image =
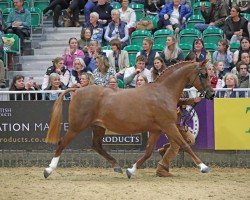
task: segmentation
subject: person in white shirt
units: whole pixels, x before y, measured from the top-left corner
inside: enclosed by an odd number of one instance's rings
[[[126,87],[133,88],[136,86],[136,82],[137,78],[139,75],[143,75],[143,76],[147,77],[148,81],[148,82],[152,82],[152,78],[151,71],[146,68],[145,67],[146,60],[147,60],[145,56],[144,56],[141,55],[136,58],[136,66],[127,68],[125,71],[124,76],[124,83]]]

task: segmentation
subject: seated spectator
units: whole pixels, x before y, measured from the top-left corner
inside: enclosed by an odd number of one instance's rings
[[[136,87],[141,87],[141,86],[146,84],[147,82],[148,84],[148,80],[147,77],[143,75],[139,75],[138,77],[137,75],[136,83]]]
[[[118,89],[118,81],[116,77],[115,76],[111,76],[109,79],[108,83],[108,87],[114,89]]]
[[[148,14],[154,14],[158,15],[163,7],[164,7],[165,3],[165,0],[146,0],[145,3],[145,9],[146,9]]]
[[[91,30],[88,28],[83,28],[81,32],[81,37],[80,35],[81,39],[79,40],[78,41],[78,48],[82,50],[86,48],[87,48],[87,47],[91,40],[92,35],[91,34]]]
[[[82,58],[75,58],[73,62],[73,68],[71,72],[71,77],[69,85],[69,87],[72,87],[77,88],[81,87],[80,80],[81,80],[81,76],[83,72],[86,72],[86,66]]]
[[[61,82],[66,86],[68,86],[70,78],[70,73],[64,65],[64,61],[63,58],[59,57],[56,57],[53,61],[53,65],[47,69],[46,73],[45,74],[43,80],[42,87],[43,91],[48,85],[49,79],[49,77],[51,73],[55,73],[59,74]]]
[[[244,37],[249,37],[249,35],[247,27],[248,22],[245,18],[240,15],[240,9],[238,6],[234,6],[231,8],[230,15],[225,21],[224,29],[224,33],[225,33],[227,39],[230,40],[230,43],[239,42],[240,42],[241,38]]]
[[[44,90],[65,90],[68,88],[61,82],[60,77],[60,75],[56,73],[51,73],[49,77],[49,81],[48,85]],[[58,92],[53,92],[51,93],[46,93],[45,95],[45,99],[48,100],[56,100],[58,97],[60,93]],[[64,98],[68,99],[70,98],[70,94],[68,94],[64,96],[66,97]]]
[[[120,19],[125,22],[127,23],[127,26],[129,33],[130,36],[131,34],[135,29],[136,25],[136,16],[135,11],[131,8],[129,6],[129,1],[127,0],[121,0],[121,5],[123,6],[119,9],[120,15]]]
[[[85,87],[91,85],[95,84],[94,83],[94,80],[93,75],[89,73],[83,72],[80,79],[80,87]]]
[[[54,11],[53,12],[53,24],[55,27],[59,27],[62,26],[58,23],[59,19],[60,15],[61,17],[62,10],[68,8],[69,4],[71,0],[51,0],[49,5],[43,10],[43,14],[45,14],[50,10]]]
[[[146,63],[146,67],[147,69],[151,69],[154,63],[154,58],[159,56],[159,53],[156,51],[152,49],[153,45],[153,39],[151,38],[145,37],[147,38],[144,38],[142,46],[143,46],[143,50],[139,52],[138,52],[136,56],[142,55],[146,57],[147,59]]]
[[[174,64],[180,61],[184,60],[184,56],[182,51],[178,46],[177,39],[173,36],[168,36],[167,39],[166,44],[167,44],[163,52],[160,53],[160,56],[163,58],[166,65],[167,66],[173,65]]]
[[[247,67],[247,71],[249,71],[250,73],[250,52],[248,51],[242,51],[240,57],[239,61],[237,63],[241,62],[241,61],[245,63]],[[238,70],[237,67],[234,67],[231,72],[235,74],[238,74]]]
[[[99,14],[95,12],[91,12],[93,13],[90,13],[90,19],[89,23],[85,23],[83,24],[83,28],[89,28],[91,31],[91,40],[98,41],[99,44],[101,45],[103,42],[103,33],[104,35],[103,26],[98,22],[99,18]]]
[[[106,27],[111,21],[111,12],[113,8],[112,7],[107,1],[108,0],[98,0],[97,6],[96,4],[91,11],[91,12],[95,12],[99,14],[99,18],[98,22],[104,26],[102,27]]]
[[[141,55],[136,58],[136,66],[127,68],[125,71],[124,76],[124,82],[125,86],[131,88],[135,88],[136,84],[136,80],[139,75],[143,75],[147,77],[148,81],[148,82],[152,82],[152,78],[150,70],[149,71],[146,67],[145,69],[145,64],[147,59],[143,56]]]
[[[240,47],[238,51],[237,49],[234,53],[233,58],[234,65],[235,64],[239,61],[241,57],[241,53],[244,51],[246,51],[250,52],[250,39],[246,37],[243,37],[240,41]]]
[[[6,26],[5,33],[12,33],[16,34],[20,38],[21,44],[21,52],[23,52],[24,42],[25,37],[30,37],[31,18],[31,14],[28,10],[23,8],[24,1],[22,0],[14,0],[13,2],[15,9],[11,10],[9,14],[6,22]]]
[[[215,74],[215,69],[213,65],[211,64],[210,64],[206,66],[207,70],[208,77],[209,77],[212,88],[220,88],[220,85],[219,87],[220,83],[219,79]]]
[[[235,74],[229,73],[227,73],[224,78],[225,86],[222,88],[230,88],[231,90],[224,91],[218,92],[217,91],[216,97],[225,98],[232,98],[241,97],[245,97],[244,92],[239,91],[241,92],[231,91],[236,88],[237,88],[238,84],[238,78]]]
[[[218,82],[216,88],[223,88],[225,86],[224,79],[224,74],[225,76],[224,69],[224,62],[222,61],[216,61],[214,64],[214,66],[215,76],[218,77]]]
[[[93,74],[94,79],[94,83],[97,85],[107,86],[108,84],[109,79],[111,76],[115,76],[115,72],[114,68],[110,67],[109,66],[108,59],[106,57],[97,55],[99,56],[96,57],[96,64],[97,68],[95,70]]]
[[[238,62],[236,66],[238,72],[238,76],[237,74],[239,82],[238,87],[241,88],[250,88],[250,79],[249,75],[248,68],[247,64],[242,61]]]
[[[13,78],[12,82],[10,86],[9,91],[29,91],[40,90],[39,86],[36,83],[33,79],[33,77],[30,77],[29,79],[25,84],[24,79],[25,79],[24,76],[20,75],[15,75]],[[16,94],[9,94],[10,100],[40,100],[41,98],[41,94],[39,93],[35,94],[35,93],[30,94],[26,93],[20,93]]]
[[[195,28],[201,31],[204,31],[206,28],[211,27],[217,27],[221,28],[224,26],[225,20],[228,15],[228,10],[229,8],[225,0],[210,0],[211,4],[211,6],[206,12],[205,5],[206,4],[202,4],[201,9],[201,13],[205,20],[205,24],[201,23],[199,23],[195,24]]]
[[[90,21],[90,15],[92,10],[96,5],[98,2],[97,0],[88,0],[86,4],[85,5],[84,10],[84,14],[85,24],[88,24]],[[99,14],[98,15],[99,17]]]
[[[166,28],[172,30],[173,30],[177,33],[180,31],[178,30],[185,28],[186,22],[188,18],[192,15],[192,9],[189,7],[185,5],[180,3],[180,0],[172,0],[174,1],[170,3],[166,3],[165,5],[160,12],[159,17],[160,19],[158,23],[158,28]]]
[[[122,21],[121,22],[119,11],[115,9],[111,11],[111,13],[112,21],[108,24],[107,29],[106,29],[104,37],[107,42],[109,42],[113,39],[118,39],[120,40],[122,44],[122,48],[127,45],[129,44],[129,38],[128,27],[126,26],[126,22]]]
[[[154,63],[152,69],[151,67],[152,76],[152,80],[155,81],[156,79],[162,72],[164,70],[167,68],[165,64],[163,59],[160,57],[155,57],[154,59]]]
[[[228,41],[225,39],[221,39],[218,43],[218,50],[213,53],[213,62],[219,61],[223,61],[224,65],[224,73],[230,72],[232,70],[233,58],[233,54],[230,50],[230,47]]]
[[[124,76],[125,69],[129,67],[129,59],[128,52],[124,50],[121,50],[121,43],[119,39],[113,39],[110,41],[110,45],[112,50],[108,55],[108,60],[111,68],[115,69],[116,74],[116,78],[123,80],[123,76]]]
[[[70,38],[69,41],[69,47],[65,49],[64,54],[62,56],[63,60],[64,58],[64,63],[67,67],[67,69],[71,71],[73,67],[73,63],[74,59],[78,57],[83,58],[84,56],[84,54],[82,50],[78,49],[78,43],[76,38]]]
[[[66,14],[69,20],[73,23],[75,27],[80,27],[79,18],[80,10],[83,9],[84,9],[85,5],[87,1],[88,0],[72,0],[70,3],[69,7],[66,10]]]
[[[197,62],[201,62],[205,60],[208,60],[207,65],[211,64],[211,56],[210,52],[205,49],[203,40],[200,37],[199,39],[195,39],[193,43],[193,51],[196,55],[196,60]]]

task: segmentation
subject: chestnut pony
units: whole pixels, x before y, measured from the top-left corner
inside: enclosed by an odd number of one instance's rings
[[[208,172],[209,168],[200,160],[183,138],[179,132],[175,124],[177,117],[176,106],[184,88],[188,84],[193,85],[199,91],[204,94],[206,98],[213,99],[214,93],[207,75],[205,67],[205,62],[199,63],[188,61],[184,61],[171,66],[162,72],[155,82],[133,89],[118,90],[94,85],[78,89],[73,88],[65,91],[61,94],[54,104],[49,127],[46,139],[46,142],[59,145],[51,162],[48,168],[44,169],[44,177],[47,178],[57,166],[62,151],[77,135],[88,127],[92,127],[93,131],[92,148],[110,162],[114,168],[114,171],[122,173],[122,170],[117,161],[102,148],[102,139],[105,134],[105,130],[107,129],[113,132],[127,134],[134,134],[140,132],[145,132],[149,131],[152,135],[148,142],[153,144],[148,145],[151,149],[154,145],[157,137],[162,132],[172,139],[191,156],[195,164],[200,167],[201,172]],[[62,118],[62,104],[64,96],[68,93],[74,91],[73,97],[69,105],[69,112],[68,116],[69,128],[66,134],[59,141],[60,125]],[[127,170],[129,178],[132,172]]]

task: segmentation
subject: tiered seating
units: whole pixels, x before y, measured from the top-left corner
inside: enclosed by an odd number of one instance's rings
[[[194,28],[194,25],[198,23],[205,23],[205,22],[204,18],[200,15],[193,15],[188,19],[187,24],[187,28]]]
[[[4,37],[9,38],[14,38],[14,40],[15,40],[13,45],[12,45],[11,49],[5,50],[6,53],[11,53],[20,54],[20,38],[15,34],[4,34]]]
[[[113,8],[114,9],[118,9],[122,7],[120,3],[118,2],[111,2],[110,4]]]
[[[42,11],[49,5],[50,1],[48,0],[33,0],[33,6],[40,9]]]
[[[186,57],[188,53],[192,50],[192,45],[190,44],[184,43],[180,43],[179,46],[182,51],[184,55],[184,57]]]
[[[184,29],[180,32],[179,37],[180,44],[183,43],[190,44],[192,45],[194,40],[198,38],[201,38],[202,35],[200,31],[196,29],[192,29],[186,28],[188,29]]]
[[[230,46],[231,53],[232,52],[234,52],[239,49],[240,45],[240,43],[236,42],[235,43],[231,43]]]
[[[211,56],[214,52],[215,50],[216,52],[217,48],[217,44],[213,43],[204,43],[204,45],[205,49],[211,53]]]
[[[133,32],[131,36],[131,44],[136,45],[142,45],[143,39],[146,37],[151,37],[152,35],[150,31],[144,30],[137,30]]]
[[[211,43],[218,44],[219,40],[223,39],[223,30],[222,30],[218,28],[214,28],[210,27],[212,28],[208,28],[203,31],[203,37],[204,43]]]
[[[0,3],[0,10],[2,10],[2,11],[7,8],[10,8],[12,5],[12,0],[1,0]]]
[[[144,4],[131,3],[129,6],[131,8],[135,11],[136,15],[136,21],[140,21],[145,15],[144,8]]]
[[[135,65],[136,55],[138,52],[142,50],[142,47],[138,45],[129,45],[125,47],[124,46],[124,50],[126,50],[128,52],[130,65],[131,67]]]
[[[166,45],[166,39],[169,35],[170,36],[174,35],[173,31],[172,31],[168,29],[160,29],[162,30],[157,30],[154,34],[154,44],[159,44],[165,47]]]
[[[211,7],[211,3],[206,1],[204,2],[204,1],[202,2],[197,2],[193,4],[193,14],[196,15],[201,15],[200,9],[201,11],[201,5],[204,3],[205,5],[205,9],[209,9],[207,8]]]

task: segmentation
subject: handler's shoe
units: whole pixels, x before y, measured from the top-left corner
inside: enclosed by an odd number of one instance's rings
[[[156,176],[163,177],[170,177],[174,176],[170,173],[169,172],[169,168],[164,166],[165,165],[163,165],[159,163],[158,163],[156,171]]]
[[[170,143],[165,144],[162,148],[160,148],[157,150],[159,154],[163,157],[165,153],[170,146]]]

